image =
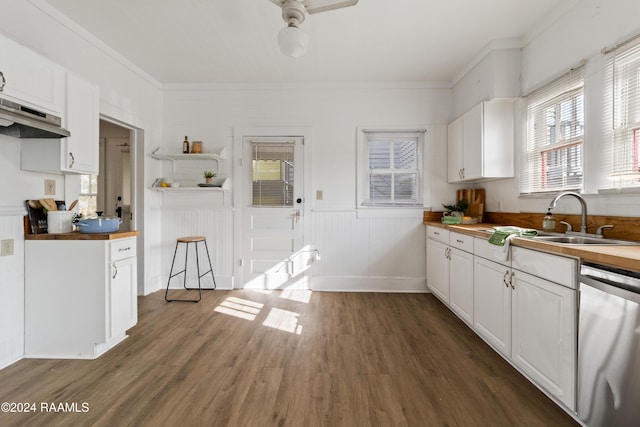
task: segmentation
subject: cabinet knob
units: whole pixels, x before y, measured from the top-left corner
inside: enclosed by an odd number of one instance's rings
[[[68,167],[71,168],[72,168],[75,162],[75,158],[72,152],[69,152],[69,155],[71,159],[71,162]]]
[[[2,92],[4,87],[6,83],[6,80],[2,72],[0,70],[0,92]]]

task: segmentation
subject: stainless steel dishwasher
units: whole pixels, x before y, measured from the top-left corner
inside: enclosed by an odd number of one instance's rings
[[[640,274],[592,264],[583,264],[581,268],[579,291],[578,376],[578,416],[588,427],[613,426],[638,426],[640,421]]]

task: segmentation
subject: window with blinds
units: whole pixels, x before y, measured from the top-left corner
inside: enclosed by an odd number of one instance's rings
[[[416,205],[421,204],[421,196],[420,183],[422,182],[421,163],[422,132],[386,132],[382,133],[374,132],[367,132],[367,173],[367,199],[364,205],[381,205],[385,206],[406,205]]]
[[[607,186],[619,188],[640,186],[640,37],[614,51],[608,63],[607,76],[611,78],[612,97],[612,132],[610,144],[602,155],[610,164],[605,166],[608,172],[610,182]]]
[[[293,207],[294,173],[294,143],[252,143],[252,173],[253,185],[252,202],[253,206],[268,207]]]
[[[522,149],[520,184],[520,194],[528,194],[564,190],[581,190],[583,186],[583,153],[584,119],[583,67],[581,66],[527,96],[527,134]]]

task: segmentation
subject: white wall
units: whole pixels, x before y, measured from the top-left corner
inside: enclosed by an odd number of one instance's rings
[[[613,46],[640,32],[637,17],[640,13],[640,2],[633,0],[586,0],[578,2],[563,15],[554,21],[543,31],[539,31],[522,49],[522,93],[526,94],[547,82],[565,73],[572,67],[586,60],[585,73],[585,135],[584,148],[585,170],[585,195],[589,208],[589,214],[629,216],[640,216],[638,208],[640,197],[636,194],[601,195],[596,192],[601,187],[599,156],[598,151],[606,137],[602,124],[607,113],[604,109],[604,57],[600,52],[602,48]],[[518,178],[511,179],[493,181],[477,184],[486,189],[487,198],[486,207],[487,211],[499,211],[501,205],[504,212],[545,212],[551,197],[519,197]],[[519,170],[519,150],[525,137],[526,107],[523,101],[518,101],[516,107],[515,135],[516,153],[516,171]],[[482,101],[472,90],[459,91],[474,84],[479,76],[470,73],[454,89],[457,111],[458,101],[472,104]],[[579,213],[579,204],[574,200],[561,200],[556,211],[563,213]]]
[[[0,34],[16,41],[70,70],[100,87],[100,112],[115,120],[145,130],[145,145],[150,145],[161,139],[161,119],[162,95],[159,84],[111,52],[108,48],[93,40],[81,29],[49,9],[47,4],[39,0],[27,1],[0,0],[0,7],[4,19],[0,20]],[[0,188],[0,239],[14,238],[16,255],[0,258],[0,344],[0,367],[12,362],[23,355],[24,313],[24,241],[22,225],[23,206],[26,199],[44,198],[44,178],[56,179],[57,193],[54,198],[70,200],[77,198],[77,194],[65,194],[65,188],[75,188],[72,178],[20,171],[20,148],[24,141],[0,135],[0,182],[4,183]],[[144,236],[139,239],[140,252],[151,254],[143,272],[142,286],[156,286],[160,279],[154,275],[159,269],[160,258],[158,253],[160,230],[159,215],[150,214],[159,203],[159,197],[154,193],[145,195],[141,205],[145,212]],[[142,189],[149,184],[147,177],[157,175],[155,164],[150,164],[138,171],[145,176],[138,181]],[[140,152],[148,152],[147,147],[140,145]]]
[[[190,87],[175,87],[165,92],[163,152],[178,152],[184,136],[203,141],[205,151],[225,147],[231,152],[233,148],[233,129],[239,127],[295,127],[308,126],[313,129],[313,143],[306,155],[312,155],[312,194],[306,196],[312,203],[312,233],[309,243],[320,250],[323,259],[312,270],[312,276],[326,280],[314,280],[318,288],[347,290],[382,289],[371,278],[386,277],[386,290],[416,290],[416,281],[424,288],[424,230],[421,210],[414,213],[412,219],[397,218],[386,210],[366,219],[356,213],[356,130],[358,126],[383,128],[387,126],[428,127],[426,138],[427,174],[426,183],[431,199],[424,202],[427,207],[450,199],[454,194],[446,183],[446,160],[446,129],[444,125],[451,117],[451,90],[403,84],[383,85],[260,86]],[[225,256],[215,255],[219,270],[231,272],[234,260]],[[166,260],[175,242],[175,236],[167,235],[163,244]],[[171,206],[171,219],[180,216],[180,207],[166,199],[167,206]],[[202,233],[204,225],[195,220],[191,233]],[[211,217],[227,218],[213,213],[223,207],[210,204]],[[323,201],[314,200],[316,190],[323,190]],[[231,248],[241,242],[224,242],[221,247]],[[216,240],[226,236],[211,231]],[[357,235],[340,231],[358,229]],[[232,176],[231,164],[227,163],[227,173]],[[169,165],[165,165],[165,173],[169,173]],[[185,214],[192,207],[184,206]]]

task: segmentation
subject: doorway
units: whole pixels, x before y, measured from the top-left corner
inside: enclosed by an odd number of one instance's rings
[[[254,289],[309,289],[308,271],[315,254],[308,244],[310,236],[310,207],[306,197],[310,192],[310,170],[309,155],[311,135],[310,129],[302,128],[279,130],[275,128],[262,129],[234,130],[234,157],[234,181],[239,184],[234,190],[235,222],[234,239],[238,244],[234,251],[239,260],[234,272],[234,287]]]
[[[133,185],[131,177],[135,175],[132,171],[133,167],[131,160],[132,130],[105,120],[100,120],[100,171],[98,175],[97,210],[103,212],[104,216],[121,217],[120,231],[128,231],[132,229],[132,197]]]

